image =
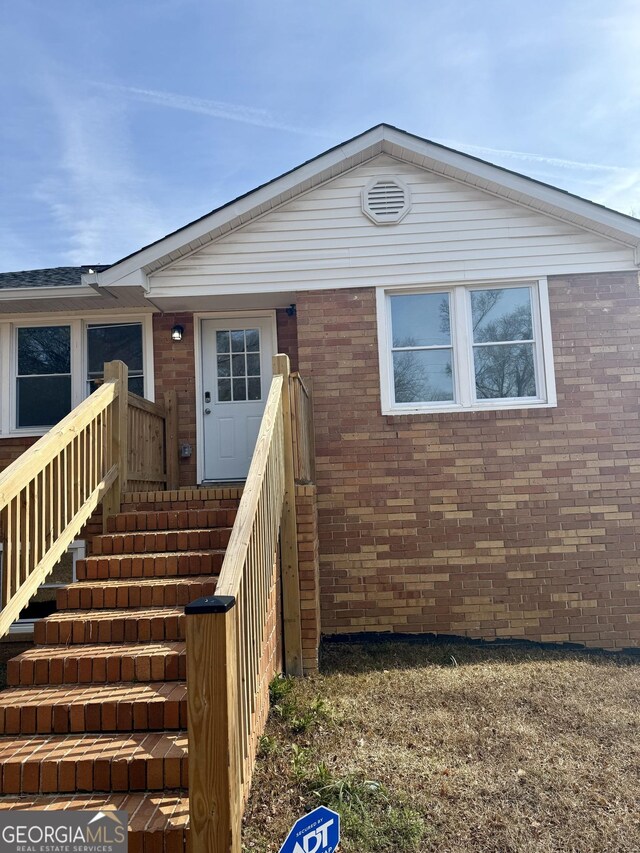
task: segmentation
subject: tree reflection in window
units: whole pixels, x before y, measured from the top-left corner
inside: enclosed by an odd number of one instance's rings
[[[427,402],[451,402],[454,398],[451,331],[449,317],[449,293],[429,293],[425,294],[409,294],[391,298],[394,387],[396,403]]]
[[[480,399],[494,399],[536,397],[537,393],[535,369],[534,343],[530,287],[520,287],[471,291],[471,298],[476,396]]]

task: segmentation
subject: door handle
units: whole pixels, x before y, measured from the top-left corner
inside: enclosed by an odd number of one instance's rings
[[[207,415],[211,414],[211,409],[209,408],[205,408],[204,411],[205,415]]]

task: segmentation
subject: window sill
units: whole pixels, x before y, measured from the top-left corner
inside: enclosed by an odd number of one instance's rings
[[[551,402],[536,400],[528,402],[505,401],[495,402],[489,402],[485,404],[477,403],[472,406],[451,405],[433,406],[428,407],[424,406],[390,407],[382,407],[382,416],[427,415],[461,413],[476,413],[488,411],[516,411],[523,410],[553,408],[557,407],[557,402]]]

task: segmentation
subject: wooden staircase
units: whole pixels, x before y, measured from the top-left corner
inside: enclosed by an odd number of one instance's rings
[[[207,489],[127,495],[121,512],[108,518],[108,533],[92,537],[89,556],[77,564],[77,581],[58,591],[56,613],[36,624],[33,647],[8,663],[8,688],[0,694],[0,809],[122,809],[129,813],[129,853],[177,853],[186,849],[188,834],[187,696],[184,606],[195,599],[213,595],[240,496],[240,489]]]

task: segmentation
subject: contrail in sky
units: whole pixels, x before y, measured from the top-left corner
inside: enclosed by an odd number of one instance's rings
[[[196,97],[161,91],[141,88],[99,83],[100,87],[109,89],[115,92],[120,92],[134,99],[170,108],[211,116],[218,118],[302,135],[321,136],[327,135],[313,129],[292,125],[278,119],[267,110]]]

